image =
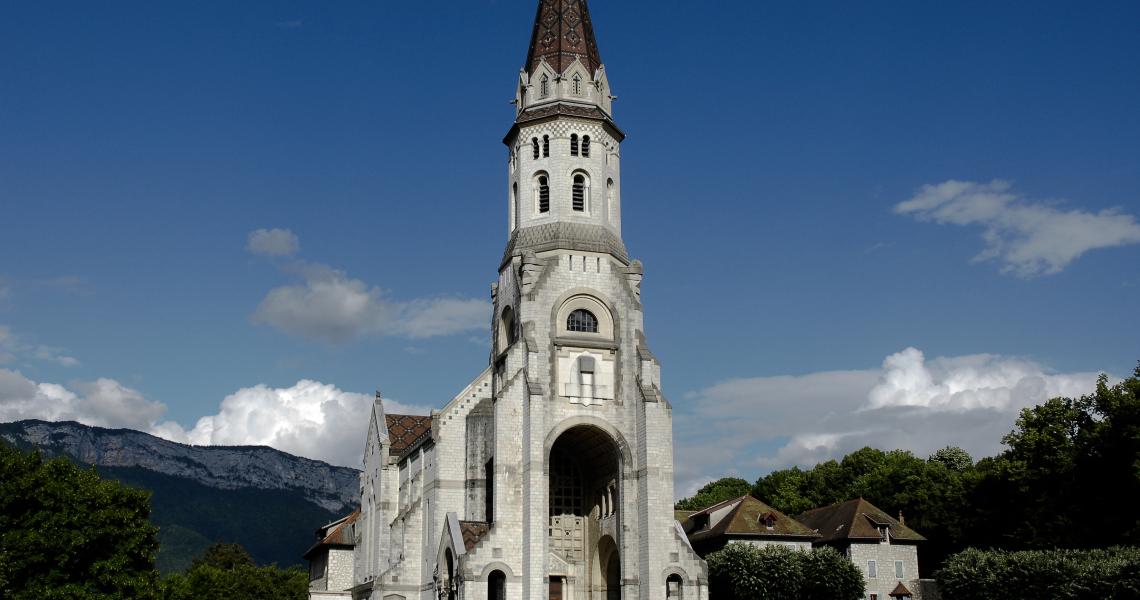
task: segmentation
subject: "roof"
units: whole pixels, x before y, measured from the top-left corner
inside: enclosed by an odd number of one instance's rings
[[[432,416],[385,414],[386,422],[390,443],[389,453],[394,456],[398,456],[425,436],[430,437],[432,420]]]
[[[353,526],[362,513],[358,509],[348,515],[323,527],[317,531],[318,536],[322,538],[305,552],[304,558],[308,558],[320,548],[325,547],[355,547]]]
[[[747,495],[725,501],[692,514],[686,521],[685,528],[692,542],[720,537],[760,537],[785,538],[792,537],[812,540],[820,536],[816,532],[750,495]],[[701,515],[710,515],[732,505],[730,512],[715,523],[711,523],[709,529],[693,530],[692,527]],[[768,529],[768,522],[773,526]]]
[[[867,501],[861,498],[829,506],[810,510],[796,517],[798,521],[820,533],[822,537],[819,541],[826,542],[845,540],[877,540],[881,538],[877,526],[888,526],[891,539],[905,541],[926,541],[924,537],[901,523]]]
[[[610,254],[624,263],[629,264],[628,253],[620,237],[611,229],[605,225],[563,222],[552,222],[517,229],[513,232],[505,250],[501,264],[507,264],[514,255],[523,255],[527,249],[536,253],[557,249],[563,249]]]
[[[460,521],[460,528],[464,544],[467,551],[472,550],[477,543],[489,532],[490,524],[485,522],[465,521]]]
[[[892,597],[896,597],[913,596],[912,592],[900,581],[894,590],[888,595]]]
[[[581,61],[591,75],[602,65],[586,0],[540,0],[525,67],[528,73],[534,73],[543,59],[558,73],[563,73],[576,59]]]

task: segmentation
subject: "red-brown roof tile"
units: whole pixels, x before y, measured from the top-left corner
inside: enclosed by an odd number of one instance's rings
[[[865,500],[860,498],[829,506],[810,510],[796,517],[798,521],[820,533],[822,542],[838,541],[847,539],[876,540],[880,538],[878,525],[888,526],[891,539],[910,541],[925,541],[924,537]]]
[[[397,457],[406,449],[425,435],[430,435],[432,421],[432,417],[428,416],[389,414],[385,414],[390,444],[390,454]]]
[[[533,74],[543,58],[561,75],[577,58],[581,61],[591,76],[602,65],[586,0],[540,0],[526,63],[527,72]]]
[[[490,524],[485,522],[464,521],[460,521],[460,528],[466,550],[469,551],[489,532]]]

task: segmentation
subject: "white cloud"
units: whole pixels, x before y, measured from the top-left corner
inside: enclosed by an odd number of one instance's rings
[[[291,231],[287,229],[259,229],[250,233],[248,237],[247,250],[254,254],[275,257],[291,256],[297,253],[300,247],[299,238]]]
[[[974,225],[983,227],[982,237],[986,245],[985,249],[975,257],[974,261],[997,260],[1002,264],[1002,271],[1024,277],[1058,273],[1086,252],[1092,250],[1140,243],[1140,225],[1134,216],[1110,209],[1094,213],[1081,210],[1061,210],[1050,204],[1027,201],[1011,191],[1011,183],[1000,180],[984,183],[950,180],[941,183],[923,186],[914,197],[895,206],[894,211],[899,214],[910,215],[921,221],[964,226]]]
[[[728,474],[737,474],[750,481],[769,470],[793,465],[810,466],[868,445],[884,449],[907,449],[922,457],[946,445],[961,446],[977,458],[999,453],[1001,437],[1012,429],[1019,410],[1057,396],[1078,396],[1092,392],[1098,373],[1053,373],[1034,361],[1019,358],[984,354],[926,360],[921,351],[910,347],[885,359],[880,369],[820,372],[805,375],[733,379],[687,395],[691,414],[677,413],[674,420],[677,435],[676,478],[678,498],[688,495],[706,481]]]
[[[367,335],[392,335],[415,339],[449,335],[487,327],[490,305],[483,300],[451,298],[431,298],[402,302],[388,299],[379,288],[349,277],[342,271],[323,265],[298,262],[292,268],[302,279],[300,283],[276,288],[268,292],[254,313],[254,320],[295,335],[335,343],[342,343],[355,337]]]
[[[71,420],[94,426],[135,429],[178,442],[202,445],[265,445],[293,454],[344,466],[359,467],[373,396],[343,391],[332,385],[303,379],[290,388],[273,388],[263,385],[241,389],[223,399],[216,414],[203,417],[189,431],[173,421],[159,422],[167,408],[163,403],[146,399],[140,392],[111,379],[75,383],[68,386],[33,381],[16,371],[0,368],[0,422],[34,419],[53,421]],[[428,409],[385,399],[385,410],[399,414],[428,414]]]
[[[61,349],[49,346],[25,343],[5,325],[0,325],[0,365],[14,363],[18,361],[36,360],[47,362],[53,362],[62,366],[69,367],[77,366],[81,363],[75,358],[66,354]]]
[[[156,435],[177,441],[200,445],[266,445],[292,454],[323,460],[332,464],[357,467],[361,464],[363,447],[373,396],[343,391],[332,385],[304,379],[290,388],[272,388],[262,385],[239,390],[223,399],[217,414],[201,418],[192,430],[186,431],[174,423],[158,424],[154,429]],[[427,414],[427,409],[385,400],[385,411],[401,414]]]
[[[34,382],[17,371],[0,368],[0,422],[28,419],[38,419],[50,421],[64,421],[71,420],[95,426],[112,427],[122,427],[145,430],[166,411],[164,404],[147,400],[138,392],[110,379],[100,379],[95,381],[75,384],[73,390],[59,384]]]

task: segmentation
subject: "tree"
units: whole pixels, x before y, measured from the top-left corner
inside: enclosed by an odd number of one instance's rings
[[[974,462],[970,454],[960,447],[955,447],[949,446],[936,451],[928,458],[928,462],[937,463],[941,464],[947,468],[959,472],[964,472],[969,470],[974,467]]]
[[[863,595],[864,581],[860,572],[854,565],[832,549],[826,548],[809,551],[799,551],[775,545],[760,547],[739,543],[730,543],[722,549],[708,555],[710,596],[719,600],[773,600],[789,598],[800,598],[804,600],[859,600]]]
[[[0,597],[12,600],[46,600],[83,598],[94,600],[158,599],[159,582],[154,560],[157,547],[156,530],[149,522],[149,496],[144,492],[127,488],[116,482],[101,480],[94,470],[83,469],[63,459],[45,461],[39,453],[28,454],[0,445]]]
[[[727,477],[709,483],[700,489],[693,497],[682,499],[676,503],[675,508],[681,510],[700,510],[727,500],[747,495],[751,492],[752,486],[745,480],[733,477]]]
[[[275,600],[306,600],[308,596],[308,574],[297,566],[281,570],[275,565],[257,566],[242,545],[229,543],[218,543],[207,548],[202,555],[194,559],[191,567],[183,574],[171,574],[163,583],[163,597],[167,600],[262,600],[271,598]]]

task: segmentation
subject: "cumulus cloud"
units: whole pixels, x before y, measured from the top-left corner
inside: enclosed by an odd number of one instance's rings
[[[59,384],[34,382],[17,371],[0,368],[0,422],[28,419],[38,419],[50,421],[76,421],[90,425],[106,427],[122,427],[146,430],[166,411],[162,403],[147,400],[142,394],[111,379],[102,379],[74,384],[71,389]]]
[[[400,302],[389,298],[378,288],[325,265],[298,262],[290,268],[301,278],[300,282],[270,290],[252,316],[256,322],[267,324],[291,334],[332,343],[342,343],[359,336],[370,335],[391,335],[415,339],[449,335],[487,327],[490,305],[483,300],[440,297]]]
[[[819,372],[805,375],[732,379],[688,395],[690,414],[678,413],[674,420],[677,438],[676,479],[678,497],[688,495],[708,480],[732,473],[750,480],[769,470],[796,465],[809,467],[820,461],[837,458],[866,445],[886,449],[907,449],[923,457],[946,445],[961,446],[977,458],[1001,452],[1000,438],[1011,429],[1020,410],[1057,396],[1078,396],[1092,392],[1098,373],[1054,373],[1032,360],[987,354],[927,359],[920,350],[909,348],[887,357],[879,369]]]
[[[373,396],[343,391],[332,385],[305,379],[288,388],[274,388],[262,385],[241,389],[223,399],[216,414],[203,417],[189,431],[173,421],[159,422],[167,409],[163,403],[145,398],[143,394],[112,379],[102,379],[65,385],[36,382],[13,370],[0,369],[0,422],[34,419],[53,421],[71,420],[93,426],[136,429],[178,442],[200,445],[265,445],[293,454],[344,466],[359,467]],[[385,400],[385,410],[401,414],[427,414],[427,408]]]
[[[299,238],[289,229],[259,229],[248,234],[247,250],[253,254],[265,256],[276,257],[292,256],[298,252],[300,247]]]
[[[68,355],[61,349],[50,346],[28,343],[12,332],[8,326],[0,325],[0,365],[32,360],[56,363],[62,366],[69,367],[76,366],[80,364],[76,358]]]
[[[1004,272],[1027,278],[1041,275],[1058,273],[1086,252],[1092,250],[1140,243],[1140,224],[1134,216],[1110,209],[1093,212],[1078,210],[1062,210],[1051,204],[1028,201],[1012,191],[1010,182],[996,180],[986,183],[950,180],[941,183],[923,186],[916,195],[894,207],[896,214],[910,215],[921,221],[964,226],[981,226],[985,249],[974,257],[975,261],[998,260]]]

